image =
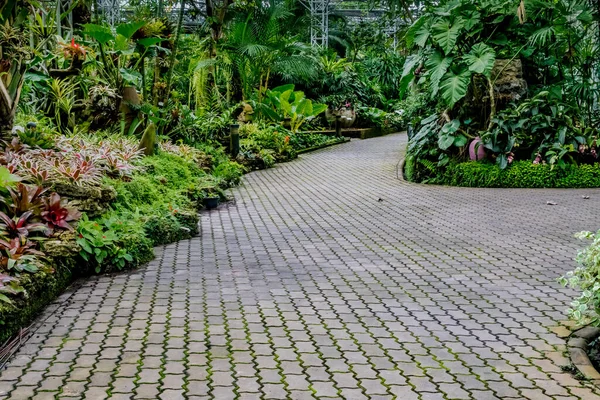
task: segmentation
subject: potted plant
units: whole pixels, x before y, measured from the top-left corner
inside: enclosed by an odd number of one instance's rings
[[[352,126],[356,119],[356,113],[350,101],[347,99],[337,95],[333,95],[323,98],[321,101],[329,105],[325,113],[326,121],[331,125],[335,123],[337,114],[341,117],[340,122],[342,128],[348,128]]]
[[[220,202],[220,197],[216,194],[209,194],[208,197],[204,198],[203,202],[206,209],[211,210],[217,208]]]

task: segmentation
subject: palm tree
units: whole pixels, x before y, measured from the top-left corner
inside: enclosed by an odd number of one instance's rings
[[[232,76],[237,85],[237,92],[235,97],[245,100],[251,97],[257,89],[259,100],[268,87],[274,75],[284,80],[306,80],[312,78],[316,75],[316,61],[309,46],[300,42],[298,33],[294,29],[294,14],[289,5],[271,0],[269,3],[261,2],[246,14],[235,18],[226,28],[226,34],[223,40],[217,43],[217,51],[213,61],[198,60],[198,66],[197,71],[210,67],[221,68],[228,71],[227,76]]]

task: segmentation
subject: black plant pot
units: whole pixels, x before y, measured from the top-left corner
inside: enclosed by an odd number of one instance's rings
[[[206,208],[210,210],[213,209],[217,208],[219,204],[219,197],[210,197],[204,199],[204,204]]]

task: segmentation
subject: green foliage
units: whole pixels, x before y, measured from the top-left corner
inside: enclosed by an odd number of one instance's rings
[[[191,237],[191,232],[189,228],[182,225],[174,215],[154,215],[147,219],[144,225],[145,234],[151,239],[154,245],[162,245],[189,238]]]
[[[435,178],[428,180],[432,183],[455,186],[472,187],[524,188],[589,188],[600,187],[600,164],[582,165],[569,165],[562,169],[553,168],[546,164],[534,164],[530,161],[515,161],[507,169],[502,169],[497,165],[487,162],[450,162],[444,170],[437,169]]]
[[[600,326],[600,231],[596,233],[590,232],[581,232],[575,235],[578,239],[591,240],[591,243],[585,248],[579,251],[577,255],[576,260],[579,265],[575,270],[568,272],[559,279],[559,283],[577,290],[581,294],[572,302],[568,312],[569,316],[579,325],[585,325],[590,324],[594,326]]]
[[[226,187],[232,187],[237,185],[241,182],[241,178],[244,172],[244,168],[236,162],[227,161],[219,164],[212,172],[215,177],[223,181]]]
[[[8,168],[4,166],[0,166],[0,191],[5,192],[8,188],[13,187],[22,179],[18,175],[12,174]]]
[[[463,56],[464,61],[468,65],[471,72],[484,75],[484,76],[489,77],[495,62],[496,56],[495,51],[489,46],[484,43],[478,43],[471,48],[470,52]]]
[[[115,267],[119,270],[124,269],[127,264],[134,261],[132,255],[128,253],[127,249],[120,247],[117,234],[113,230],[94,221],[90,220],[85,215],[78,224],[77,231],[79,236],[76,240],[81,249],[80,253],[81,257],[95,269],[96,273],[100,273],[103,268]]]
[[[591,129],[585,127],[572,108],[555,98],[551,97],[549,91],[542,91],[535,96],[522,102],[517,106],[500,112],[493,121],[492,128],[481,135],[485,148],[497,155],[496,160],[500,168],[506,168],[508,164],[508,156],[512,157],[516,152],[526,153],[522,156],[532,159],[538,157],[538,162],[544,159],[549,165],[564,168],[568,163],[587,162],[597,161],[595,137],[595,132]]]
[[[127,210],[120,207],[115,207],[117,208],[104,214],[99,218],[95,220],[99,225],[114,233],[117,239],[118,245],[127,251],[132,257],[132,261],[127,264],[128,267],[135,267],[150,261],[154,258],[153,241],[145,235],[143,223],[144,216],[137,210],[133,212]]]
[[[489,0],[480,0],[475,3],[463,0],[455,2],[442,2],[419,18],[408,31],[406,36],[408,48],[417,47],[419,52],[407,59],[404,67],[402,92],[420,71],[419,64],[424,63],[427,68],[421,82],[426,82],[427,88],[433,99],[441,89],[444,106],[450,108],[465,98],[477,74],[489,79],[496,57],[496,52],[492,46],[494,39],[503,34],[506,26],[501,24],[508,15],[514,16],[507,7],[492,6]]]
[[[16,126],[12,129],[16,131],[20,141],[25,145],[36,148],[37,147],[44,149],[53,149],[55,146],[55,139],[58,134],[56,129],[48,118],[43,118],[31,115],[21,115],[16,116]]]
[[[291,132],[297,132],[303,123],[316,117],[327,109],[327,105],[323,104],[314,103],[309,99],[306,98],[304,92],[298,91],[294,91],[294,85],[290,84],[272,89],[267,91],[263,103],[257,104],[257,111],[265,117],[277,122],[289,119]]]

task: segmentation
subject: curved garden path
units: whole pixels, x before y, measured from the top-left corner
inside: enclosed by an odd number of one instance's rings
[[[192,399],[306,399],[319,397],[352,399],[600,399],[587,385],[562,372],[564,341],[549,330],[565,319],[564,310],[574,293],[557,285],[555,278],[571,267],[578,244],[571,234],[580,230],[594,230],[600,227],[600,190],[507,190],[428,187],[398,181],[395,168],[407,136],[392,135],[381,138],[352,142],[302,156],[299,160],[248,175],[243,186],[235,190],[237,203],[201,215],[202,236],[162,248],[157,259],[138,271],[89,279],[60,298],[40,319],[37,332],[0,375],[0,398],[21,399],[79,398]]]

